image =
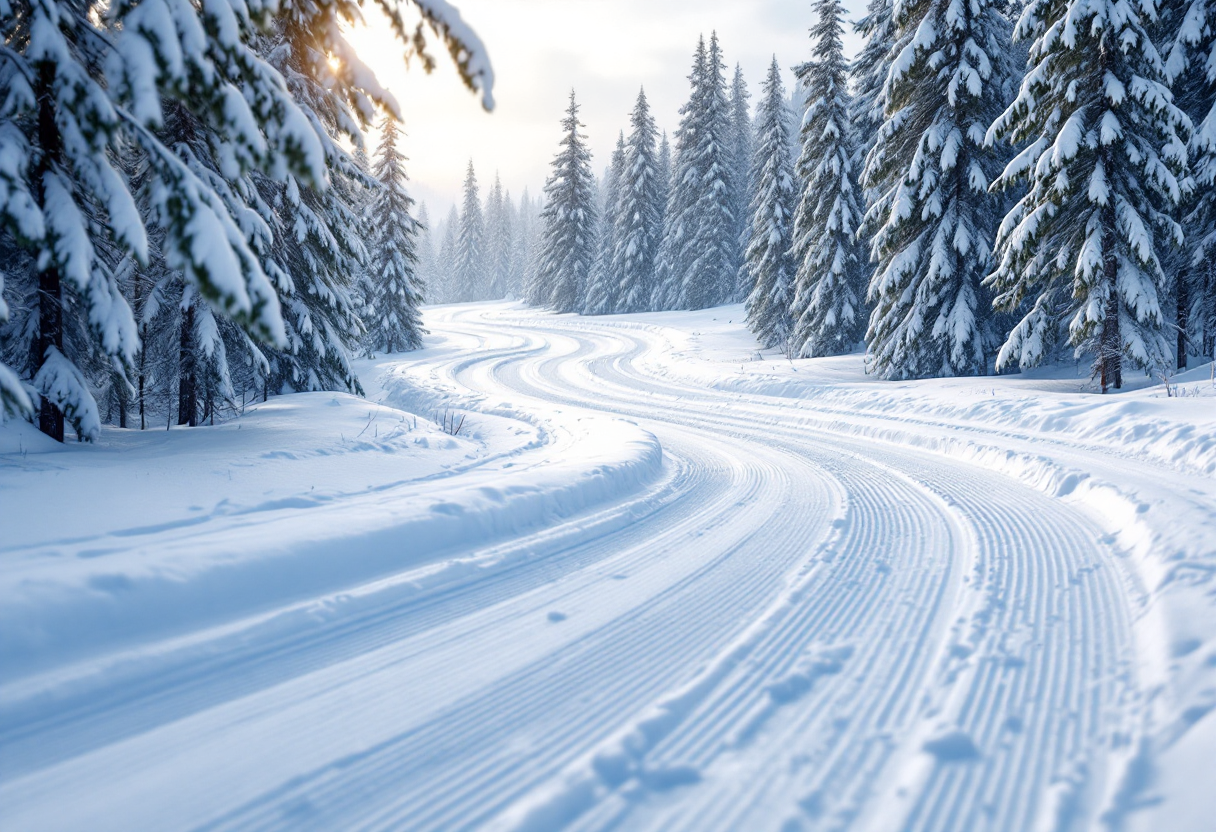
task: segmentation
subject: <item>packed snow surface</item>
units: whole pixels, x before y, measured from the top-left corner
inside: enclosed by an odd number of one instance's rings
[[[737,308],[586,319],[532,311],[510,303],[430,308],[426,350],[361,363],[368,400],[322,392],[271,399],[222,426],[137,432],[105,428],[96,446],[54,446],[24,424],[0,428],[0,828],[18,830],[384,829],[389,830],[889,830],[1034,832],[1098,829],[1209,831],[1216,809],[1216,398],[1209,364],[1172,379],[1103,397],[1072,367],[1035,375],[896,383],[866,379],[860,355],[792,362],[756,347]]]

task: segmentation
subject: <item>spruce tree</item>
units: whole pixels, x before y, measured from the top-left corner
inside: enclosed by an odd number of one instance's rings
[[[750,281],[750,272],[743,268],[744,253],[750,231],[751,166],[752,162],[753,128],[748,101],[750,97],[741,66],[736,64],[729,97],[731,161],[731,208],[735,221],[736,259],[735,263],[738,280],[735,291],[735,300],[745,300],[753,287]]]
[[[722,304],[733,299],[737,288],[739,236],[732,200],[734,185],[730,148],[731,122],[724,78],[724,65],[715,31],[706,55],[700,89],[695,92],[696,108],[695,129],[690,139],[696,190],[692,209],[690,242],[679,262],[681,269],[681,308],[699,309]]]
[[[647,309],[653,292],[655,279],[655,262],[662,231],[662,215],[665,187],[656,148],[657,131],[644,90],[640,90],[631,118],[631,131],[626,144],[620,186],[620,208],[616,218],[616,245],[614,253],[614,270],[619,279],[617,312],[641,312]]]
[[[806,108],[800,132],[800,152],[796,167],[802,188],[795,214],[793,240],[796,277],[791,313],[794,324],[794,350],[807,357],[848,353],[859,339],[864,321],[862,252],[855,239],[862,217],[862,202],[854,166],[856,155],[851,122],[846,70],[842,42],[842,8],[839,0],[820,0],[816,4],[818,19],[810,34],[814,41],[814,60],[799,66],[795,72],[805,91]]]
[[[679,309],[683,301],[684,276],[695,256],[695,235],[698,218],[697,213],[702,177],[696,142],[703,114],[702,99],[708,56],[703,35],[695,48],[692,69],[688,77],[691,90],[689,99],[680,109],[680,121],[674,137],[674,150],[670,150],[671,166],[670,186],[665,211],[663,235],[656,268],[656,285],[652,305],[655,310]]]
[[[578,106],[572,89],[566,115],[561,122],[563,133],[559,151],[552,162],[552,172],[545,185],[545,204],[541,216],[543,230],[533,290],[528,300],[537,299],[559,312],[573,312],[582,309],[588,279],[595,260],[596,225],[597,221],[595,179],[591,169],[591,155],[580,129],[583,125],[578,119]]]
[[[796,266],[791,250],[793,245],[793,215],[798,196],[798,189],[791,160],[793,147],[784,89],[775,55],[762,89],[762,96],[758,106],[756,139],[749,179],[752,184],[750,207],[750,229],[744,267],[751,290],[746,301],[748,325],[766,347],[780,347],[789,352],[793,326],[791,312]]]
[[[1030,0],[1016,28],[1016,38],[1031,39],[1029,71],[1015,100],[990,128],[989,139],[1006,138],[1023,147],[994,184],[999,189],[1024,182],[1028,190],[1004,218],[997,240],[1000,263],[990,278],[998,307],[1021,316],[1000,350],[996,367],[1033,366],[1043,361],[1062,336],[1080,353],[1094,354],[1093,370],[1103,390],[1121,387],[1124,364],[1147,369],[1163,367],[1168,353],[1161,302],[1165,281],[1161,261],[1162,250],[1182,242],[1181,227],[1169,216],[1184,194],[1179,177],[1186,162],[1186,147],[1180,134],[1187,126],[1186,116],[1172,103],[1161,58],[1149,38],[1142,15],[1156,13],[1152,0],[1135,7],[1068,0]]]
[[[441,240],[437,261],[438,265],[435,303],[450,303],[457,302],[459,298],[455,275],[455,267],[458,245],[458,238],[460,221],[457,209],[454,204],[443,222]]]
[[[470,158],[463,187],[463,196],[452,271],[454,301],[472,301],[485,299],[486,254],[485,249],[485,225],[479,196],[478,185],[473,165]]]
[[[32,334],[31,350],[18,369],[38,393],[39,427],[61,441],[66,418],[81,439],[97,438],[101,420],[84,371],[106,356],[108,377],[133,373],[140,329],[122,290],[132,262],[149,268],[154,246],[166,267],[182,276],[188,310],[197,298],[257,339],[282,346],[288,339],[274,285],[267,273],[265,205],[250,191],[249,175],[259,171],[281,181],[292,177],[322,191],[330,175],[321,132],[295,100],[283,75],[257,53],[260,34],[301,20],[294,47],[313,56],[336,55],[342,60],[331,89],[365,115],[375,102],[393,104],[344,39],[338,21],[359,18],[356,0],[290,4],[166,3],[162,0],[101,6],[58,0],[0,0],[0,34],[7,50],[0,64],[0,88],[6,92],[0,111],[0,223],[10,242],[29,254],[29,269],[9,277],[8,291],[34,303],[18,312]],[[491,105],[490,72],[482,46],[446,5],[415,1],[420,16],[454,57],[463,80]],[[188,115],[218,166],[194,157],[166,122],[167,111],[176,107]],[[126,153],[134,153],[145,167],[146,211],[138,207],[129,181],[115,166]],[[424,49],[423,29],[407,29],[403,9],[390,10],[394,32],[408,52]],[[199,311],[193,322],[207,329],[210,311]],[[320,57],[308,66],[312,76],[324,72]]]
[[[498,173],[487,197],[485,215],[486,259],[485,271],[486,275],[485,288],[481,299],[491,300],[505,298],[508,292],[512,239],[511,219],[509,209]]]
[[[398,148],[398,131],[395,119],[387,115],[382,125],[380,143],[375,156],[372,172],[380,186],[370,209],[372,234],[368,266],[370,289],[366,342],[370,349],[391,353],[412,350],[421,346],[423,330],[419,308],[422,302],[422,289],[417,273],[416,239],[420,228],[410,214],[414,203],[406,189],[405,158]]]
[[[616,266],[616,253],[620,245],[617,227],[620,212],[621,182],[624,176],[626,148],[623,131],[618,137],[603,184],[597,258],[588,287],[584,312],[590,315],[612,314],[617,311],[620,303],[620,278]]]
[[[874,306],[867,334],[867,365],[883,378],[906,378],[985,374],[996,339],[990,317],[990,300],[982,282],[989,271],[1000,206],[986,190],[1002,161],[993,148],[984,145],[984,131],[1000,111],[1012,72],[1008,59],[1009,23],[989,0],[923,0],[898,6],[893,19],[901,49],[894,57],[883,93],[887,115],[867,160],[866,183],[880,193],[866,215],[865,228],[873,234],[871,257],[878,263],[867,297]]]
[[[1216,4],[1211,0],[1191,0],[1189,4],[1163,6],[1161,18],[1167,34],[1165,58],[1167,76],[1174,90],[1177,105],[1190,119],[1194,128],[1189,150],[1193,185],[1179,212],[1186,245],[1174,260],[1173,278],[1176,315],[1176,367],[1185,368],[1188,354],[1216,355],[1216,266],[1213,262],[1216,251]]]

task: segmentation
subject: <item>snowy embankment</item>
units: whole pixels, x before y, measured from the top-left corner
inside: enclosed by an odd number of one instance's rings
[[[1206,832],[1216,804],[1206,773],[1216,753],[1216,394],[1203,367],[1169,399],[1159,384],[1099,397],[1074,373],[894,383],[866,378],[860,356],[790,362],[757,351],[737,308],[587,319],[489,303],[428,309],[428,350],[359,366],[369,400],[323,394],[278,398],[217,429],[105,432],[101,446],[47,450],[32,433],[7,431],[0,469],[5,536],[0,558],[0,828],[20,830],[323,828],[562,830],[966,830],[1063,832],[1102,828]],[[439,429],[447,411],[467,419],[458,437]]]
[[[218,427],[140,431],[108,429],[96,446],[57,446],[24,423],[0,426],[0,600],[0,658],[7,690],[56,684],[72,661],[243,619],[265,626],[264,613],[300,617],[294,601],[314,615],[320,597],[330,616],[345,601],[341,591],[384,576],[417,589],[446,585],[485,565],[468,554],[476,548],[563,520],[600,504],[620,502],[661,475],[661,450],[652,435],[619,420],[550,413],[544,419],[461,391],[458,386],[418,388],[411,364],[430,368],[463,351],[442,345],[401,359],[362,362],[359,370],[373,402],[346,394],[312,393],[275,398]]]

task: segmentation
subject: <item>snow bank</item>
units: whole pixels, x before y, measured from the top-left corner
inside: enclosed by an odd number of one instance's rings
[[[431,567],[494,541],[566,519],[601,503],[617,500],[655,480],[662,468],[662,452],[654,437],[631,424],[608,418],[571,419],[538,427],[500,412],[465,414],[468,437],[447,435],[427,419],[348,396],[329,394],[303,394],[275,399],[220,427],[164,431],[107,431],[97,447],[55,446],[54,450],[4,456],[0,471],[6,538],[0,546],[0,661],[9,680],[87,655],[95,656],[123,645],[212,625],[383,576]],[[45,517],[48,498],[63,506],[53,522],[30,523],[20,518]]]

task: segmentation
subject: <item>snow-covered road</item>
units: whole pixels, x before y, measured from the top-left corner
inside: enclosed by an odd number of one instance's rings
[[[158,530],[149,546],[222,548],[243,535],[287,563],[318,534],[314,513],[327,512],[319,551],[349,549],[349,565],[279,587],[266,568],[192,582],[221,588],[238,579],[266,587],[214,614],[182,612],[170,637],[138,636],[167,602],[152,603],[112,639],[37,626],[41,636],[4,637],[27,670],[0,683],[0,826],[7,830],[376,829],[405,830],[891,830],[1027,832],[1146,827],[1201,831],[1215,814],[1216,633],[1211,613],[1216,507],[1211,436],[1154,438],[1164,423],[1147,399],[1144,440],[1133,448],[1077,426],[1066,401],[1049,419],[1032,419],[1033,401],[1004,414],[898,403],[907,391],[787,398],[744,381],[707,383],[694,362],[681,361],[684,334],[643,317],[601,320],[545,315],[503,304],[432,309],[427,323],[447,346],[384,368],[378,389],[513,426],[514,445],[445,476],[300,506]],[[367,542],[367,527],[402,499],[425,502],[429,515],[395,520]],[[33,659],[38,637],[90,643],[58,665]],[[444,557],[391,557],[413,536],[443,547]],[[47,590],[46,616],[83,601]],[[7,578],[11,598],[32,580],[26,571]],[[361,546],[387,551],[359,567]]]

